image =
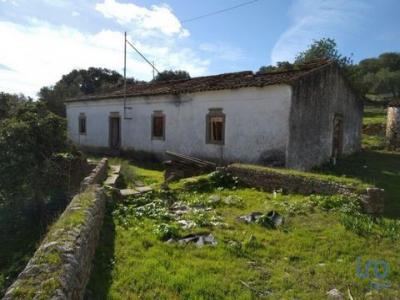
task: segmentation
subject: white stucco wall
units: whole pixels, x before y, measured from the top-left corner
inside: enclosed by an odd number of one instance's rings
[[[289,134],[289,116],[291,101],[291,87],[287,85],[277,85],[260,88],[243,88],[239,89],[203,92],[173,96],[160,96],[128,98],[127,105],[132,107],[132,120],[123,120],[123,99],[115,99],[67,103],[68,134],[70,138],[76,145],[96,147],[109,147],[109,116],[111,112],[119,112],[121,119],[121,148],[139,150],[162,154],[167,150],[200,157],[226,161],[259,162],[265,153],[272,150],[286,151],[287,141]],[[225,137],[225,145],[206,144],[206,116],[211,108],[222,108],[226,116]],[[153,112],[162,110],[166,117],[165,141],[151,139],[151,116]],[[87,120],[87,135],[79,135],[78,128],[79,113],[85,113]]]

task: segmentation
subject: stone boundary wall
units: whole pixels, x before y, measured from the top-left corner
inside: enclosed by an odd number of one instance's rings
[[[389,149],[396,150],[400,150],[400,103],[399,106],[389,106],[387,112],[386,138],[388,142],[389,146]]]
[[[107,158],[103,158],[96,166],[87,177],[84,178],[81,183],[81,191],[83,191],[90,185],[94,184],[98,184],[102,182],[107,178],[108,164],[108,160]]]
[[[384,206],[384,190],[374,187],[358,187],[339,183],[325,179],[319,179],[311,176],[291,174],[286,174],[270,169],[272,168],[255,167],[237,164],[226,166],[224,170],[237,177],[245,184],[254,187],[260,188],[266,191],[271,192],[282,189],[282,192],[306,195],[316,194],[327,195],[344,194],[342,195],[356,196],[359,198],[364,212],[370,214],[377,215],[382,214]]]
[[[84,179],[82,183],[83,191],[75,196],[57,221],[52,226],[37,250],[17,279],[6,292],[3,300],[16,299],[83,299],[86,286],[90,277],[90,271],[105,213],[106,201],[106,196],[102,187],[98,185],[107,174],[108,160],[103,158],[89,176]]]

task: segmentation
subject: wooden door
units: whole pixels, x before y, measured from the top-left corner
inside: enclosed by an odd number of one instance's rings
[[[343,151],[343,120],[341,116],[339,115],[335,115],[333,122],[333,131],[332,152],[332,157],[336,159],[336,158],[340,157]]]
[[[113,149],[119,149],[121,141],[120,128],[121,130],[120,117],[111,116],[109,120],[109,134],[110,148]]]

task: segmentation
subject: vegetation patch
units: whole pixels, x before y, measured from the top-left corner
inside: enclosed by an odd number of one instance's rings
[[[245,169],[273,174],[277,174],[287,176],[292,176],[302,178],[308,180],[313,180],[320,181],[328,183],[334,183],[347,186],[352,187],[359,191],[363,191],[365,189],[370,186],[364,182],[356,178],[347,177],[346,175],[340,176],[332,176],[328,174],[321,173],[315,172],[304,172],[296,170],[280,168],[274,168],[256,165],[242,164],[235,163],[229,166]]]
[[[18,299],[28,299],[34,296],[40,299],[48,299],[54,296],[57,290],[64,290],[68,276],[63,273],[67,272],[66,265],[71,263],[66,254],[70,251],[75,252],[76,243],[81,239],[83,234],[82,227],[87,225],[89,215],[89,209],[94,205],[96,197],[96,188],[91,186],[82,193],[75,196],[68,207],[56,223],[52,225],[48,233],[42,242],[39,249],[30,261],[28,266],[23,272],[7,295]],[[85,242],[90,243],[90,241]]]
[[[132,197],[123,202],[110,205],[102,231],[100,244],[96,253],[95,266],[88,287],[88,294],[97,299],[134,299],[138,298],[149,299],[215,299],[296,298],[301,299],[326,298],[326,293],[334,288],[346,293],[348,287],[355,298],[364,298],[373,295],[377,299],[389,299],[399,297],[400,274],[397,268],[397,254],[399,250],[399,236],[389,234],[396,232],[400,222],[384,218],[376,219],[359,214],[357,203],[353,198],[337,195],[330,196],[310,195],[286,195],[279,191],[269,193],[244,186],[235,178],[217,173],[184,179],[170,185],[170,190],[156,190],[145,195]],[[393,270],[386,279],[392,284],[390,288],[374,291],[369,281],[357,276],[357,257],[364,259],[384,259]],[[273,209],[285,218],[284,224],[276,228],[238,221],[237,217],[254,212],[266,213]],[[212,236],[216,242],[200,246],[196,243],[179,243],[181,239],[196,236]]]

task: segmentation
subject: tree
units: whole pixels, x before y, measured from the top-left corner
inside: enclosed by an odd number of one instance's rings
[[[378,58],[380,65],[381,68],[385,68],[389,70],[390,71],[396,71],[400,70],[400,53],[390,52],[386,53],[382,53]]]
[[[36,102],[25,102],[21,106],[14,115],[4,120],[0,128],[0,194],[1,198],[6,199],[11,203],[18,198],[16,195],[21,195],[31,198],[39,206],[44,203],[44,194],[48,186],[47,170],[50,158],[54,154],[66,150],[66,124],[64,120],[49,111],[44,104]]]
[[[261,66],[257,73],[259,74],[263,74],[273,72],[279,72],[293,70],[297,67],[296,66],[287,61],[281,61],[283,62],[278,62],[277,61],[276,66],[271,65],[267,66]]]
[[[38,92],[39,100],[45,104],[50,111],[60,116],[65,116],[65,112],[64,101],[69,98],[90,94],[107,90],[115,86],[122,86],[123,80],[123,76],[115,71],[103,68],[94,68],[92,67],[86,70],[74,70],[67,74],[62,76],[62,77],[53,87],[44,87]],[[136,82],[132,77],[127,80],[131,84]]]
[[[21,94],[19,95],[12,94],[1,92],[0,93],[0,121],[14,114],[18,108],[21,104],[27,101],[31,101],[31,99]]]
[[[170,80],[189,79],[191,78],[189,73],[187,71],[179,70],[174,71],[172,70],[166,70],[156,75],[158,76],[156,76],[153,81],[153,82],[157,82]]]
[[[337,49],[337,45],[335,40],[330,38],[323,38],[319,40],[314,40],[307,50],[301,52],[296,56],[295,60],[295,64],[304,64],[315,61],[322,60],[328,60],[335,61],[342,67],[346,67],[352,64],[351,58],[341,55]]]
[[[362,82],[365,93],[376,94],[392,94],[393,98],[399,96],[400,85],[398,80],[400,69],[400,53],[390,52],[381,54],[376,58],[368,58],[360,61],[356,67],[357,71],[357,81]]]
[[[395,98],[400,95],[400,70],[398,71],[392,71],[391,72],[389,68],[383,68],[376,73],[375,78],[374,92],[383,94],[389,92],[392,94],[393,98]]]

